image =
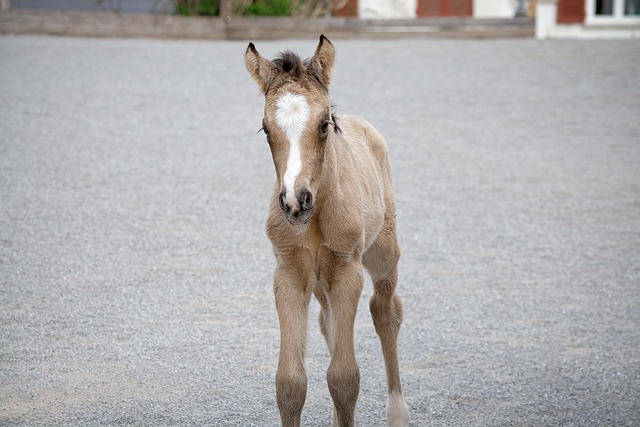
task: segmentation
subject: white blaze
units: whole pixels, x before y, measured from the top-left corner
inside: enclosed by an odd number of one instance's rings
[[[289,143],[289,154],[283,179],[286,191],[286,195],[289,200],[295,200],[295,182],[302,168],[301,148],[300,150],[302,134],[308,120],[310,112],[309,105],[304,96],[289,92],[279,98],[276,104],[277,107],[275,115],[278,124],[285,134]]]

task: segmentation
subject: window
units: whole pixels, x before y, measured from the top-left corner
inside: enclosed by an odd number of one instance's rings
[[[625,3],[624,11],[624,15],[629,16],[640,16],[640,0],[626,0]]]
[[[640,22],[640,0],[587,0],[587,22],[593,24],[618,24],[631,23],[636,24]]]
[[[602,16],[602,15],[606,15],[608,16],[613,15],[613,0],[596,0],[596,2],[595,15]]]

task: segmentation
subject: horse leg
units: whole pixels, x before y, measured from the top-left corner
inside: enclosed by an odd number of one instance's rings
[[[327,373],[327,384],[334,403],[334,416],[333,423],[334,427],[346,427],[355,425],[355,407],[359,392],[360,376],[359,369],[355,358],[354,339],[354,326],[358,303],[364,280],[361,262],[343,259],[330,251],[325,251],[323,271],[327,274],[321,280],[322,286],[326,286],[327,301],[330,308],[330,318],[332,337],[331,361]]]
[[[397,280],[397,263],[400,255],[395,234],[395,224],[387,223],[376,241],[363,257],[363,261],[372,278],[374,285],[374,293],[370,301],[370,309],[375,329],[380,339],[385,364],[388,396],[387,401],[387,426],[400,427],[407,426],[409,421],[409,410],[402,394],[398,362],[397,342],[403,315],[403,309],[401,299],[395,291]]]
[[[387,422],[389,426],[398,427],[408,425],[409,417],[408,407],[402,394],[397,353],[397,343],[399,331],[403,316],[402,302],[398,294],[394,292],[397,274],[392,277],[376,280],[374,284],[374,294],[370,301],[370,307],[375,329],[380,338],[385,364],[387,380],[388,397],[387,402]]]
[[[308,289],[307,282],[293,267],[289,268],[279,263],[274,276],[274,291],[276,307],[280,326],[280,349],[276,379],[276,397],[283,427],[300,427],[301,413],[306,399],[307,383],[304,358],[305,357],[308,307],[311,293]],[[287,264],[293,266],[296,264]]]
[[[331,307],[330,306],[323,286],[318,282],[314,289],[314,294],[321,307],[318,320],[320,328],[331,356],[333,355],[333,348],[334,344],[333,333],[333,329],[334,325],[332,321]],[[338,417],[334,406],[333,413],[333,423],[336,425]]]
[[[314,294],[321,307],[318,320],[320,328],[330,353],[331,355],[333,352],[333,336],[331,318],[331,310],[323,287],[318,282],[314,289]]]

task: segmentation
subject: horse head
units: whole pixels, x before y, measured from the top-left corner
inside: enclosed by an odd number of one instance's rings
[[[288,222],[294,225],[306,224],[313,215],[324,158],[325,149],[331,130],[338,131],[331,109],[329,94],[329,87],[335,56],[333,45],[326,37],[320,35],[320,40],[313,57],[304,61],[297,55],[288,50],[272,61],[265,59],[259,53],[251,42],[245,53],[245,62],[247,69],[265,97],[265,104],[262,129],[266,135],[274,163],[279,189],[279,204]]]

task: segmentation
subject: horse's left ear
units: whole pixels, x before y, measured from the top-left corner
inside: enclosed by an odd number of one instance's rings
[[[335,59],[335,51],[331,42],[323,35],[321,35],[318,46],[313,57],[311,59],[309,63],[308,71],[316,77],[327,90],[330,83],[332,71]]]

